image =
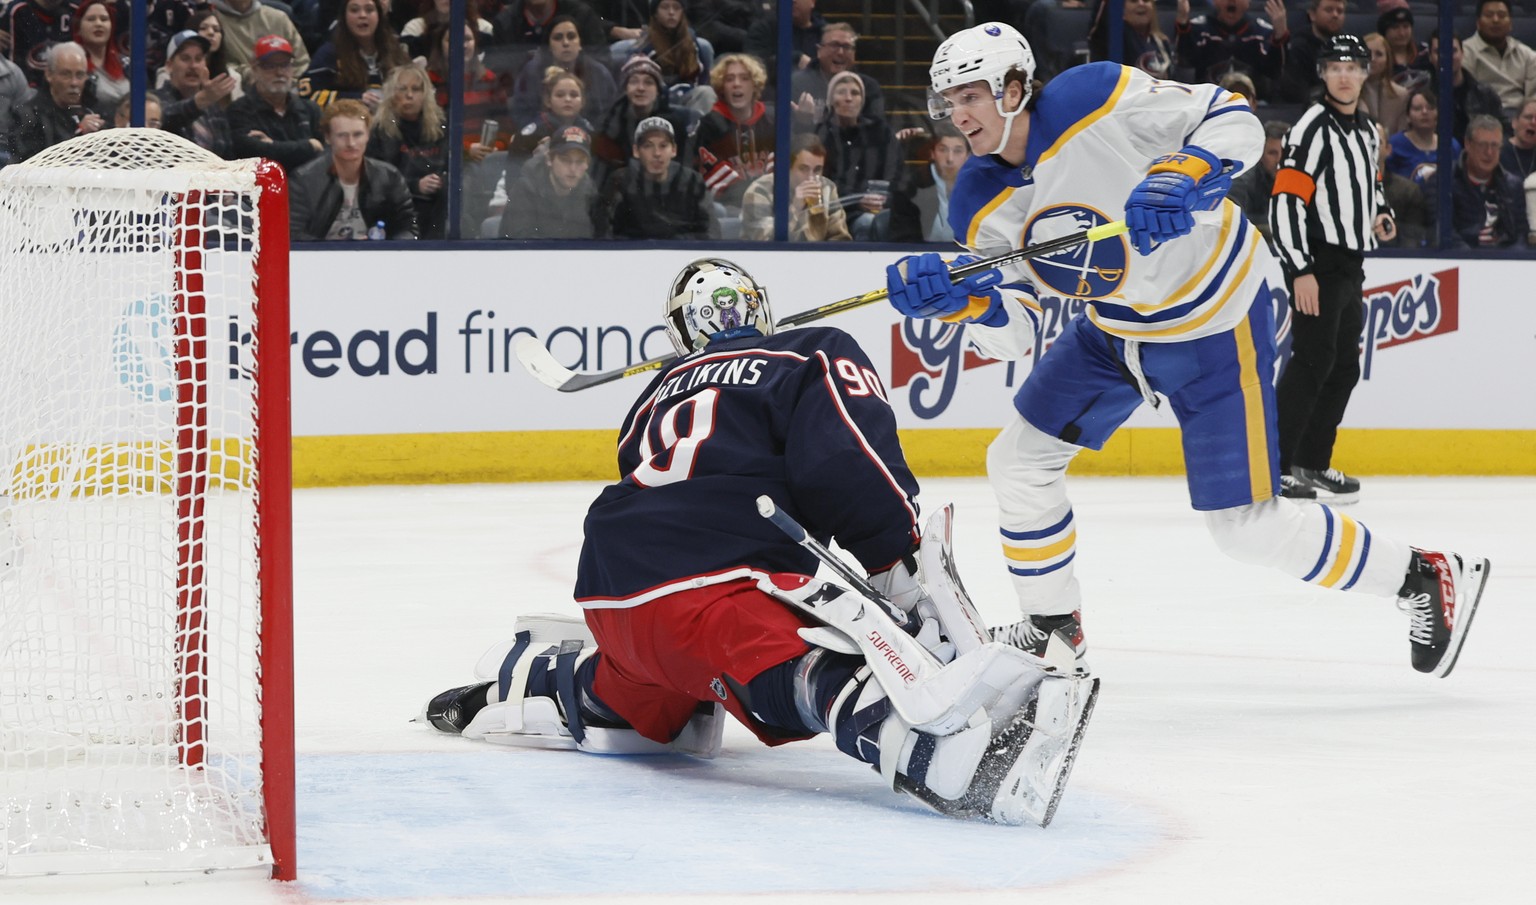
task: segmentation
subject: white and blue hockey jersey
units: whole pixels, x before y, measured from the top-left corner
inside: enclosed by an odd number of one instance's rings
[[[962,170],[950,203],[950,220],[957,239],[976,254],[990,256],[1124,218],[1124,203],[1155,159],[1192,143],[1247,170],[1262,154],[1264,131],[1245,99],[1214,85],[1191,85],[1155,79],[1137,69],[1105,62],[1070,68],[1045,86],[1031,115],[1024,166],[1014,168],[994,156],[973,157]],[[1026,309],[1039,310],[1040,295],[1085,299],[1087,317],[1102,330],[1119,337],[1150,342],[1179,342],[1229,330],[1245,317],[1259,285],[1273,265],[1260,235],[1230,200],[1214,211],[1195,213],[1195,231],[1140,256],[1122,236],[1004,267],[1005,292]],[[1013,306],[1008,326],[968,330],[968,336],[995,358],[1018,358],[1032,345],[1034,320]]]
[[[833,537],[870,572],[888,568],[909,551],[918,538],[916,484],[900,450],[895,419],[882,384],[861,347],[840,329],[817,327],[721,341],[672,364],[653,380],[626,417],[617,448],[621,480],[605,489],[588,511],[575,591],[577,602],[588,608],[636,606],[685,588],[779,572],[815,574],[817,559],[757,514],[756,497],[765,493],[823,543]]]

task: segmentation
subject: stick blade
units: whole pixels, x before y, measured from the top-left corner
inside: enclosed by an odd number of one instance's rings
[[[514,353],[519,361],[528,372],[545,385],[557,390],[565,389],[571,380],[578,375],[561,365],[536,337],[526,334],[519,334],[514,341]]]

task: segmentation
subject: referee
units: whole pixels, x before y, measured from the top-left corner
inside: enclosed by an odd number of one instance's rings
[[[1378,177],[1377,163],[1380,140],[1374,121],[1359,108],[1359,96],[1369,68],[1369,51],[1356,36],[1340,34],[1329,39],[1318,52],[1318,67],[1324,90],[1323,99],[1308,108],[1289,131],[1270,200],[1270,218],[1274,244],[1284,269],[1292,310],[1292,355],[1276,389],[1282,496],[1345,503],[1357,500],[1360,482],[1331,466],[1337,430],[1360,374],[1358,345],[1363,328],[1363,253],[1396,236],[1395,226]]]

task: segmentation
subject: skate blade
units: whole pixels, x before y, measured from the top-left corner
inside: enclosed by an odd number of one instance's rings
[[[1075,729],[1053,792],[1044,816],[1039,825],[1043,828],[1048,826],[1053,818],[1062,798],[1084,736],[1088,722],[1095,706],[1100,686],[1100,680],[1096,677],[1091,680],[1086,701],[1076,723]]]

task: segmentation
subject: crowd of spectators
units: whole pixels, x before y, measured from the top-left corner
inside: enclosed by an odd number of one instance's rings
[[[964,137],[913,112],[923,101],[885,86],[858,65],[859,34],[852,23],[825,19],[814,0],[783,0],[790,5],[792,78],[783,92],[770,82],[779,50],[775,3],[762,0],[467,0],[460,147],[449,146],[450,0],[148,0],[146,125],[175,133],[224,158],[264,155],[284,165],[295,185],[295,239],[448,236],[448,167],[456,158],[461,177],[458,234],[481,238],[768,239],[774,235],[775,114],[789,116],[790,239],[950,243],[948,189],[970,152]],[[1119,59],[1159,78],[1216,82],[1249,98],[1266,126],[1263,163],[1237,181],[1232,196],[1264,230],[1268,191],[1288,125],[1321,90],[1315,59],[1322,42],[1348,28],[1360,32],[1372,56],[1361,104],[1384,130],[1382,174],[1399,220],[1398,245],[1435,244],[1439,178],[1438,39],[1432,4],[1395,0],[1124,0]],[[1516,22],[1536,25],[1536,0],[1456,0],[1469,32],[1452,38],[1452,242],[1470,246],[1526,246],[1536,206],[1536,52],[1516,35]],[[0,0],[0,166],[22,160],[61,140],[128,122],[130,74],[127,0]],[[1110,57],[1104,0],[973,0],[976,16],[1013,22],[1031,39],[1042,80],[1086,60]],[[922,82],[920,60],[905,81]]]

